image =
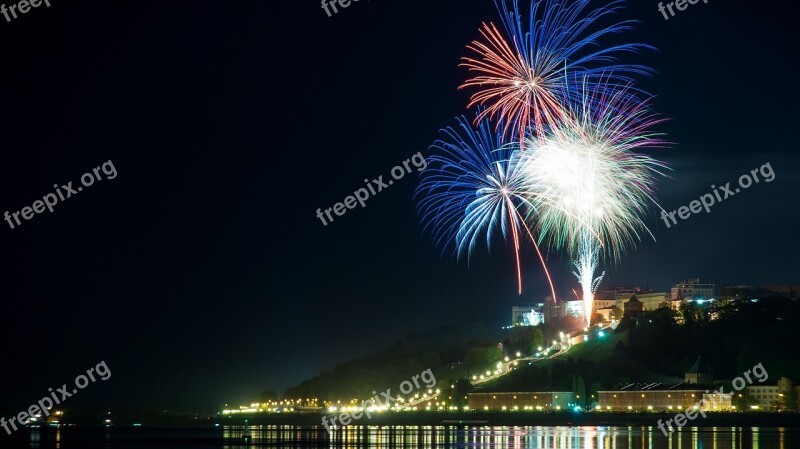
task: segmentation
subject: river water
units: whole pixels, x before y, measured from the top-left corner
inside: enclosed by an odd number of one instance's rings
[[[800,428],[716,427],[685,428],[666,437],[657,427],[625,427],[591,426],[582,427],[552,426],[353,426],[338,430],[329,436],[323,427],[288,426],[252,426],[249,430],[249,439],[244,439],[244,428],[232,426],[209,428],[120,428],[98,429],[52,429],[32,430],[28,435],[19,435],[13,443],[0,441],[0,447],[15,447],[35,449],[147,448],[160,449],[189,448],[193,449],[288,448],[452,448],[619,449],[800,449]]]

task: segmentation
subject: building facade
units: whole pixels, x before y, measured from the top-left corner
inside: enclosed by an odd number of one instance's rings
[[[544,305],[544,312],[545,320],[563,318],[569,315],[579,317],[584,317],[583,301],[579,300],[561,300],[557,302],[553,301],[552,298],[548,297]]]
[[[570,408],[574,401],[574,397],[573,392],[499,392],[497,393],[468,393],[468,405],[471,410],[502,411],[545,410],[560,410]]]
[[[652,388],[648,389],[638,389],[607,391],[598,391],[597,410],[624,412],[633,411],[637,412],[646,411],[658,412],[684,410],[695,407],[705,411],[729,411],[733,409],[731,393],[706,393],[707,388],[698,389],[692,388],[659,389]]]
[[[616,307],[624,311],[625,304],[634,296],[643,304],[643,311],[652,311],[657,309],[670,299],[670,294],[666,292],[655,292],[649,289],[644,289],[637,287],[632,288],[628,287],[610,287],[596,292],[593,307],[594,311],[599,313],[599,309],[604,309]]]
[[[709,281],[709,283],[701,283],[699,278],[695,278],[675,285],[671,288],[671,300],[696,299],[707,299],[715,297],[715,285]]]
[[[629,316],[635,318],[641,315],[643,311],[643,304],[638,300],[636,295],[633,295],[628,301],[624,303],[624,312],[625,316]]]
[[[545,319],[544,312],[544,303],[538,304],[512,306],[512,325],[519,326],[535,326],[544,323]]]
[[[769,384],[751,385],[747,387],[747,391],[750,398],[751,405],[766,410],[781,410],[790,409],[794,410],[798,408],[798,398],[800,398],[800,386],[795,386],[792,380],[788,378],[783,377],[777,380],[777,384]]]
[[[599,397],[598,404],[599,410],[610,411],[655,411],[660,412],[693,408],[705,411],[729,411],[734,409],[732,393],[716,393],[711,386],[714,380],[713,370],[698,358],[691,368],[684,375],[684,383],[668,387],[659,383],[649,384],[639,387],[632,385],[619,390],[598,392]]]
[[[710,367],[703,363],[699,357],[691,368],[685,373],[684,381],[688,384],[692,384],[709,385],[713,383],[714,379],[713,371]]]
[[[800,295],[800,285],[778,284],[772,285],[749,286],[743,285],[727,285],[722,287],[722,292],[724,296],[733,297],[740,299],[778,298],[797,299]]]
[[[644,311],[652,311],[656,310],[660,307],[669,299],[668,293],[664,292],[647,292],[634,295],[642,303]]]

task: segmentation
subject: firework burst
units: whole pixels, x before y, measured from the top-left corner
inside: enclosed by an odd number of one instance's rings
[[[634,43],[600,47],[600,40],[632,29],[634,21],[620,21],[605,27],[599,24],[621,9],[622,0],[616,0],[596,9],[588,7],[590,0],[531,0],[529,14],[521,13],[519,0],[494,0],[503,26],[486,23],[478,30],[482,37],[466,47],[474,54],[461,60],[473,76],[459,87],[475,89],[468,107],[479,106],[474,128],[464,119],[459,120],[459,130],[446,128],[446,139],[435,142],[433,155],[417,192],[422,220],[440,247],[454,246],[456,256],[470,258],[477,244],[485,238],[488,248],[497,232],[514,245],[519,291],[522,287],[520,252],[522,242],[529,240],[535,247],[555,297],[554,289],[538,245],[543,244],[568,254],[582,289],[587,325],[591,318],[593,295],[605,273],[595,276],[605,258],[617,262],[627,247],[637,244],[648,231],[641,217],[654,202],[655,178],[665,167],[661,162],[639,153],[640,149],[667,146],[660,136],[649,130],[661,120],[650,111],[646,93],[633,87],[634,77],[653,73],[647,66],[618,63],[618,57],[624,53],[636,53],[651,46]]]
[[[460,88],[478,88],[471,98],[469,108],[479,104],[485,108],[479,115],[475,123],[487,117],[497,120],[497,130],[502,129],[504,136],[522,141],[527,134],[534,133],[540,137],[548,126],[568,118],[564,113],[567,104],[574,102],[572,84],[577,80],[585,80],[596,88],[604,86],[596,81],[602,73],[615,73],[613,81],[623,84],[631,83],[631,75],[652,73],[646,66],[617,64],[617,54],[625,52],[637,52],[650,46],[634,43],[598,48],[598,41],[603,37],[631,29],[635,21],[623,21],[594,31],[594,25],[602,18],[619,10],[621,2],[616,0],[604,7],[587,11],[589,0],[577,0],[568,4],[559,0],[537,0],[531,2],[530,14],[524,17],[519,8],[519,0],[512,0],[512,8],[507,7],[506,0],[495,0],[505,32],[501,32],[493,23],[485,24],[479,29],[482,39],[467,46],[477,56],[463,58],[462,66],[475,73],[474,77],[466,81]]]
[[[436,141],[431,147],[437,152],[428,159],[428,167],[423,173],[416,195],[419,199],[418,208],[426,230],[430,230],[437,245],[445,248],[452,244],[459,259],[465,256],[469,260],[477,244],[485,239],[487,248],[491,249],[491,242],[498,230],[507,242],[513,243],[515,254],[519,293],[522,291],[522,273],[520,254],[522,242],[530,241],[536,250],[555,299],[555,291],[542,255],[524,219],[530,212],[531,205],[523,191],[524,180],[520,162],[520,153],[518,144],[502,144],[500,135],[492,130],[488,120],[481,120],[477,129],[473,128],[467,119],[462,117],[458,121],[458,128],[444,128],[445,139]]]
[[[603,255],[618,261],[626,247],[640,241],[643,233],[648,231],[641,217],[654,202],[655,175],[661,175],[664,164],[637,151],[642,148],[666,147],[667,143],[649,129],[663,120],[650,112],[647,101],[637,101],[627,87],[608,84],[597,90],[595,85],[584,84],[579,102],[567,112],[571,118],[554,125],[559,130],[542,137],[529,139],[523,156],[524,188],[535,216],[531,218],[540,236],[553,247],[564,249],[573,258],[574,272],[581,284],[587,321],[590,320],[593,294],[601,278],[593,278]]]

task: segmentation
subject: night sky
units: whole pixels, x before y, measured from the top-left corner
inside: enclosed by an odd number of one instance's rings
[[[9,417],[104,359],[112,372],[111,379],[83,390],[65,406],[98,410],[155,409],[192,410],[250,401],[264,389],[284,390],[336,363],[380,349],[406,334],[478,317],[495,325],[508,324],[511,305],[542,299],[549,289],[533,254],[525,253],[525,292],[517,296],[513,257],[500,240],[490,254],[480,249],[470,266],[435,247],[420,226],[412,197],[419,178],[416,171],[325,227],[316,216],[365,184],[421,151],[424,156],[442,128],[464,113],[471,91],[456,90],[469,74],[457,65],[482,22],[498,18],[491,0],[362,0],[328,18],[318,1],[51,1],[51,8],[42,6],[9,23],[0,16],[1,212],[16,212],[70,181],[110,160],[119,176],[99,182],[13,229],[1,222],[2,268],[0,327],[0,407]],[[659,127],[677,145],[649,153],[669,163],[673,171],[659,182],[659,204],[671,211],[768,162],[775,172],[774,182],[759,184],[668,229],[654,211],[645,220],[657,240],[645,239],[616,266],[609,266],[605,285],[633,285],[662,290],[693,276],[723,284],[800,283],[797,267],[798,180],[798,6],[784,1],[708,0],[664,20],[654,0],[634,0],[618,17],[642,22],[618,42],[648,42],[660,50],[627,59],[652,66],[658,73],[640,85],[656,95],[655,109],[671,121]],[[565,257],[551,252],[548,260],[561,295],[577,286]]]

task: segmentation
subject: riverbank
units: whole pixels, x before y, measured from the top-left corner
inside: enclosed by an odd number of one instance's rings
[[[506,426],[656,426],[659,419],[665,421],[674,417],[675,413],[622,413],[600,412],[558,412],[546,413],[518,412],[476,412],[464,413],[410,412],[373,415],[369,420],[365,417],[353,421],[350,425],[411,425]],[[770,427],[800,427],[800,413],[788,412],[761,412],[755,413],[728,412],[724,413],[708,413],[706,418],[699,417],[688,425],[694,427],[712,427],[716,426],[747,427],[757,426]],[[317,413],[296,413],[227,417],[222,417],[217,420],[221,425],[230,425],[243,424],[246,418],[251,425],[301,425],[306,426],[321,425],[322,416],[336,416]]]

